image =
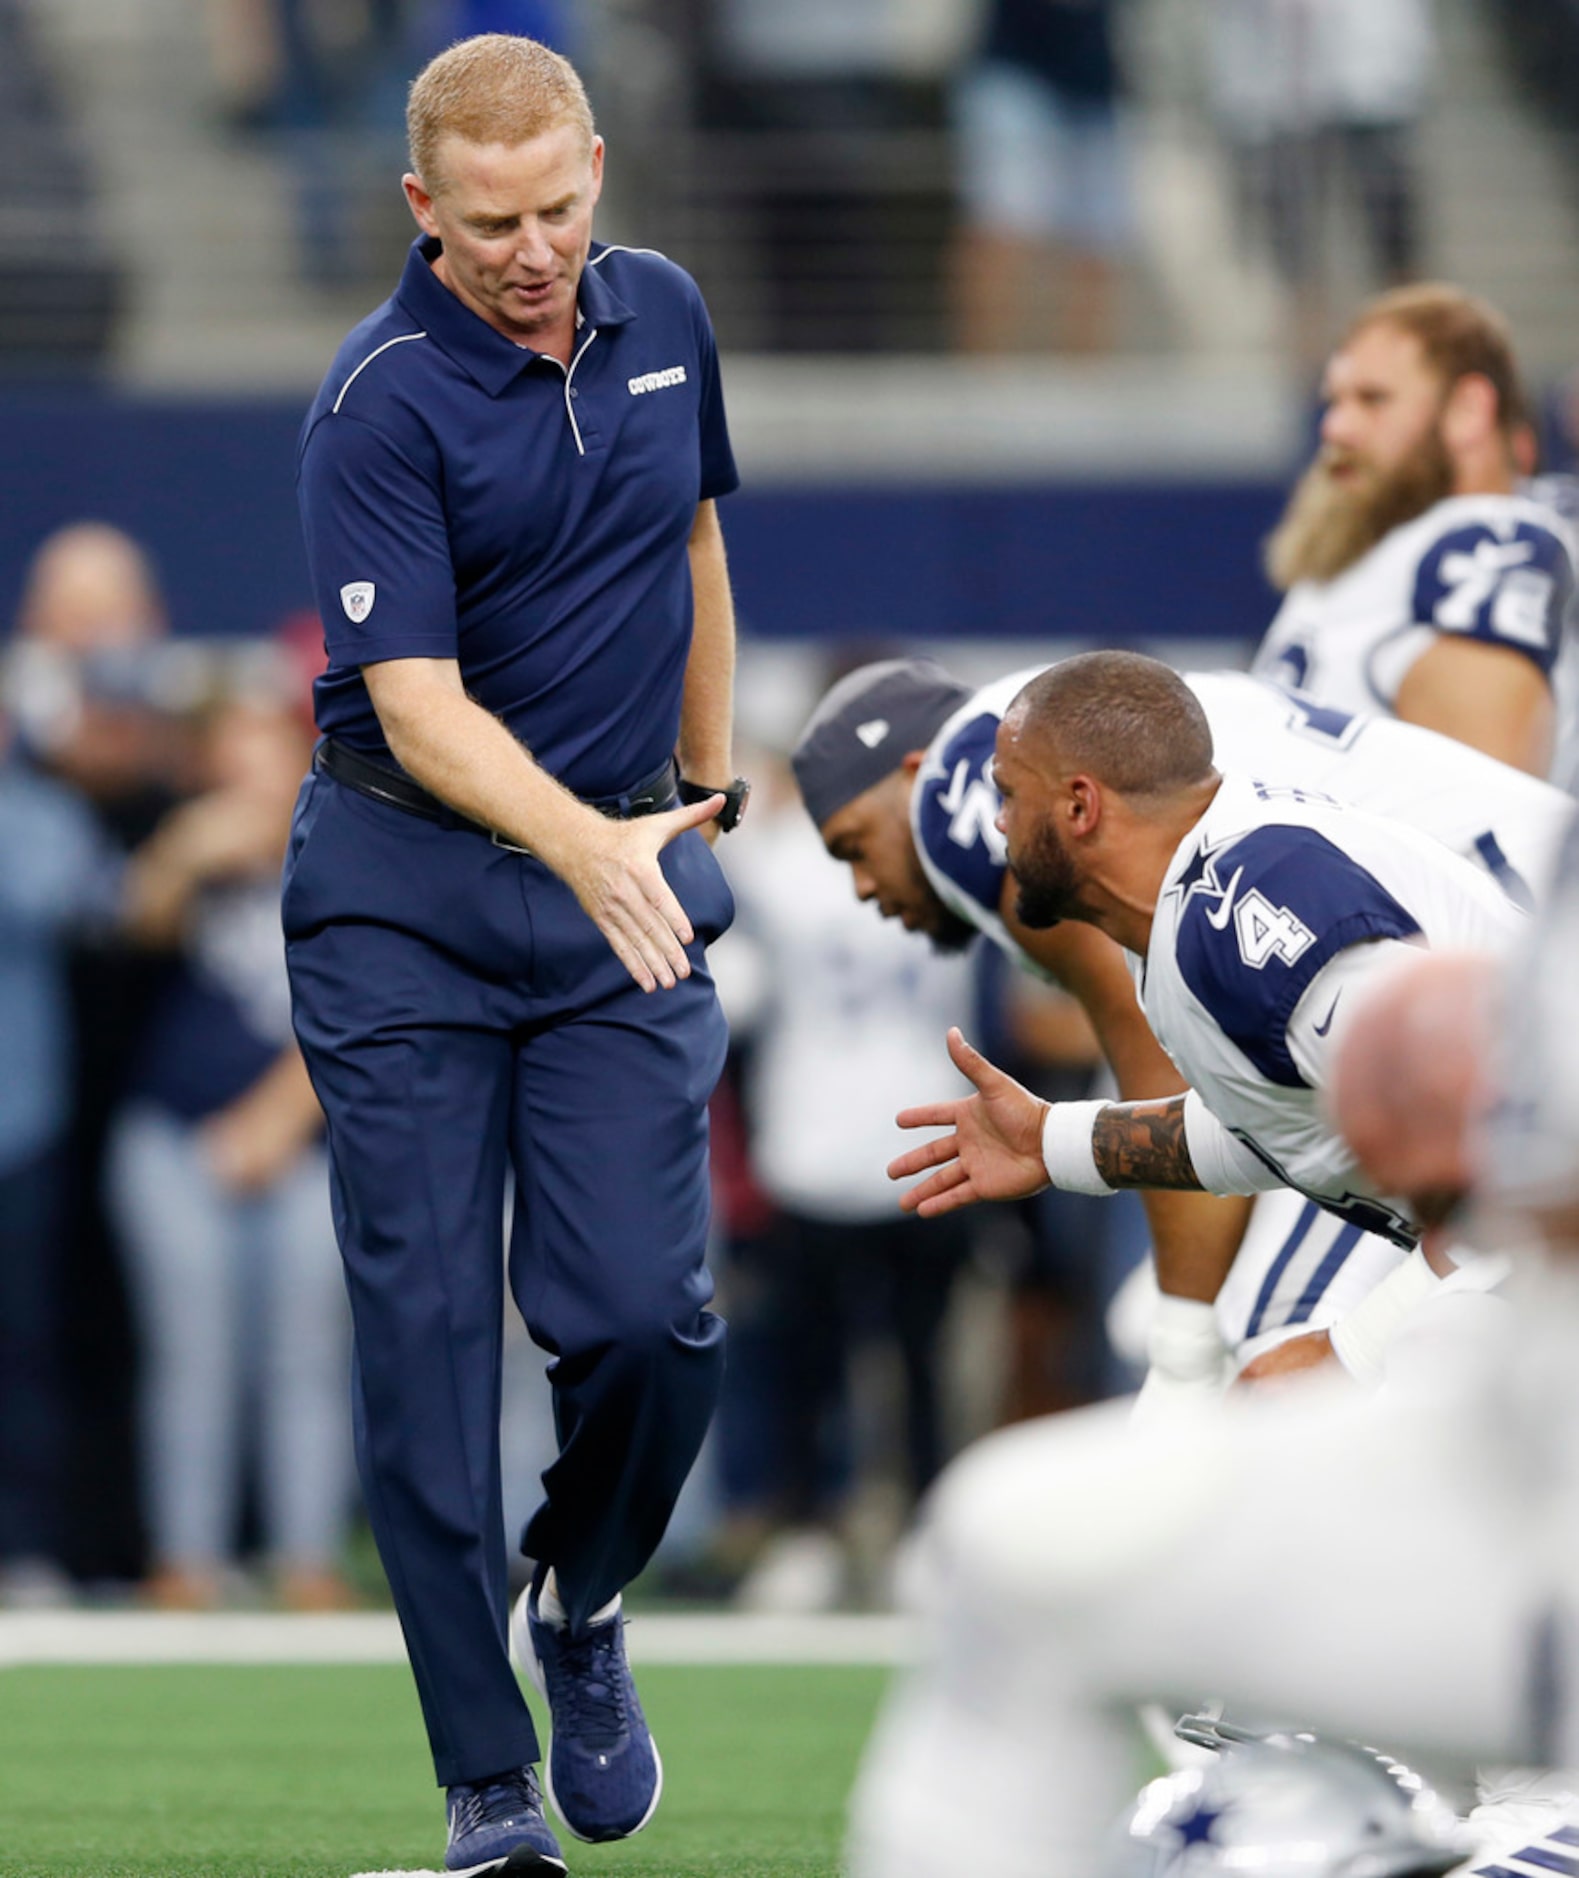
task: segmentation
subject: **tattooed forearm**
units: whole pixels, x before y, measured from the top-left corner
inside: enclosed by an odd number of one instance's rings
[[[1181,1094],[1168,1099],[1113,1104],[1097,1113],[1092,1139],[1094,1160],[1101,1175],[1112,1187],[1202,1190],[1187,1147],[1184,1114],[1185,1096]]]

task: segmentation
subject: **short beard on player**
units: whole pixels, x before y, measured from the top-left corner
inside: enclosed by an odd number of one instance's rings
[[[1038,826],[1012,864],[1019,888],[1015,914],[1022,924],[1032,930],[1045,930],[1079,913],[1078,880],[1074,862],[1050,823]]]
[[[1335,480],[1330,469],[1338,454],[1324,448],[1299,481],[1282,518],[1266,546],[1266,569],[1274,585],[1284,592],[1300,581],[1328,582],[1344,572],[1393,529],[1419,515],[1452,492],[1453,468],[1438,426],[1434,424],[1417,448],[1392,472],[1363,474],[1356,482]]]

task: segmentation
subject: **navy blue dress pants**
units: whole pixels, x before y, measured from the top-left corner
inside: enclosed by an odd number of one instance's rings
[[[498,1472],[506,1169],[517,1178],[508,1281],[530,1334],[549,1353],[560,1450],[520,1544],[528,1556],[552,1564],[573,1626],[610,1599],[651,1557],[704,1436],[721,1383],[724,1332],[704,1263],[709,1207],[706,1104],[722,1065],[727,1033],[702,951],[733,915],[730,891],[705,841],[688,831],[663,851],[663,869],[693,923],[692,975],[671,991],[640,992],[567,888],[540,863],[463,826],[440,826],[360,795],[319,773],[303,786],[286,861],[283,910],[297,1034],[328,1122],[335,1213],[356,1330],[353,1415],[366,1504],[407,1642],[441,1785],[538,1760],[538,1739],[507,1657],[508,1575]]]

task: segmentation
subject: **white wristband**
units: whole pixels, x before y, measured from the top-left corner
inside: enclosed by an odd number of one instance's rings
[[[1226,1348],[1221,1337],[1214,1304],[1159,1292],[1148,1334],[1147,1353],[1151,1367],[1175,1381],[1209,1381],[1220,1383],[1224,1375]]]
[[[1332,1325],[1329,1335],[1334,1353],[1350,1375],[1365,1386],[1375,1386],[1381,1380],[1387,1347],[1403,1323],[1443,1282],[1431,1269],[1418,1248],[1374,1288],[1347,1315]]]
[[[1042,1158],[1049,1179],[1056,1188],[1067,1191],[1103,1196],[1116,1192],[1097,1171],[1093,1148],[1093,1129],[1097,1113],[1112,1105],[1101,1100],[1049,1104],[1042,1131]]]

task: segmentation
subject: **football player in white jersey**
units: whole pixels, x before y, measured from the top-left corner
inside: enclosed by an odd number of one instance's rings
[[[923,1636],[918,1665],[892,1694],[856,1784],[849,1863],[854,1878],[939,1878],[969,1868],[1008,1878],[1076,1878],[1100,1869],[1097,1847],[1135,1758],[1124,1706],[1147,1698],[1188,1703],[1210,1689],[1235,1711],[1380,1742],[1454,1781],[1494,1760],[1561,1768],[1579,1752],[1579,1701],[1563,1667],[1575,1617],[1572,1560],[1579,1530],[1579,1368],[1573,1361],[1579,1330],[1579,1122],[1563,985],[1578,923],[1570,906],[1512,978],[1520,1094],[1478,1165],[1514,1173],[1507,1198],[1545,1232],[1553,1258],[1526,1261],[1514,1305],[1446,1293],[1395,1351],[1387,1389],[1375,1398],[1296,1386],[1249,1411],[1232,1400],[1190,1424],[1136,1428],[1108,1405],[989,1437],[955,1463],[928,1504],[909,1578]],[[1425,955],[1369,996],[1338,1060],[1384,1031],[1395,1047],[1370,1061],[1371,1096],[1405,1105],[1447,1058],[1484,1056],[1485,1036],[1465,1038],[1463,959]],[[1484,1830],[1476,1871],[1497,1878],[1575,1869],[1570,1780],[1516,1778],[1473,1823]],[[1199,1816],[1171,1844],[1182,1870],[1214,1872],[1212,1822]],[[1428,1189],[1456,1184],[1464,1167],[1463,1110],[1444,1159],[1423,1169]],[[1228,1857],[1222,1869],[1259,1867],[1261,1860]],[[1471,1325],[1450,1307],[1479,1307]],[[1336,1870],[1374,1869],[1363,1857]]]
[[[1286,597],[1255,657],[1254,668],[1345,710],[1381,710],[1443,732],[1540,776],[1551,772],[1556,717],[1552,681],[1574,584],[1572,534],[1561,514],[1519,487],[1518,446],[1529,425],[1506,323],[1489,306],[1447,285],[1420,285],[1387,293],[1364,306],[1326,367],[1320,447],[1268,545],[1267,571]]]
[[[991,765],[999,724],[1012,699],[1036,673],[1022,670],[971,694],[926,661],[890,661],[851,673],[817,708],[795,760],[803,792],[832,855],[850,865],[858,896],[937,940],[985,933],[1019,961],[1062,976],[1074,925],[1033,932],[1017,918]],[[1186,674],[1185,682],[1203,708],[1221,767],[1327,794],[1410,823],[1477,861],[1522,905],[1541,890],[1575,805],[1560,792],[1437,735],[1383,718],[1348,715],[1242,673]],[[1221,1216],[1216,1239],[1197,1216],[1184,1220],[1189,1237],[1180,1245],[1176,1215],[1153,1218],[1164,1303],[1153,1330],[1147,1402],[1221,1385],[1226,1348],[1244,1361],[1301,1329],[1321,1330],[1345,1313],[1402,1259],[1400,1248],[1294,1192],[1282,1191],[1259,1199],[1242,1247],[1243,1207]],[[1172,1067],[1145,1035],[1131,1049],[1125,1095],[1181,1087]],[[1126,973],[1102,1007],[1105,1040],[1141,1023]]]
[[[1321,1104],[1331,1059],[1361,991],[1422,947],[1500,953],[1517,943],[1526,919],[1488,874],[1415,829],[1351,808],[1291,782],[1219,774],[1200,701],[1169,667],[1134,654],[1099,651],[1065,661],[1030,681],[999,724],[993,765],[1020,923],[1034,931],[1071,920],[1098,928],[1130,956],[1145,1017],[1190,1089],[1157,1102],[1044,1104],[992,1068],[952,1031],[949,1052],[980,1093],[904,1112],[900,1125],[952,1130],[895,1161],[894,1178],[935,1169],[901,1203],[927,1217],[981,1199],[1008,1199],[1051,1184],[1093,1194],[1130,1186],[1248,1194],[1286,1185],[1353,1226],[1413,1248],[1425,1223],[1398,1197],[1375,1189]],[[1416,1254],[1331,1332],[1330,1346],[1356,1375],[1376,1369],[1378,1344],[1443,1271]]]

